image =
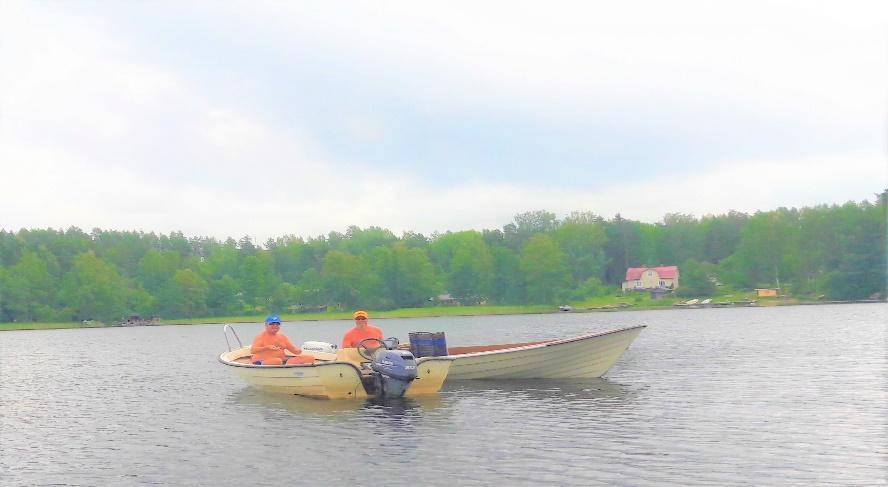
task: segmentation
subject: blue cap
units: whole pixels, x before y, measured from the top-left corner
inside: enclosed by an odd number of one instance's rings
[[[274,323],[280,324],[281,322],[280,317],[277,315],[269,315],[265,320],[265,324],[269,324]]]

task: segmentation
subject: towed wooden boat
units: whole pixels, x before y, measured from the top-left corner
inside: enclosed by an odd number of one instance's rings
[[[618,359],[646,326],[642,325],[603,332],[591,333],[569,338],[534,342],[466,347],[450,347],[446,357],[452,360],[445,380],[452,381],[475,379],[568,379],[601,377]]]
[[[256,365],[251,362],[250,346],[243,346],[238,338],[239,347],[223,353],[219,356],[219,361],[252,386],[263,391],[329,399],[349,399],[382,396],[389,390],[391,396],[414,396],[439,392],[444,382],[452,360],[448,357],[424,357],[415,359],[407,352],[409,359],[401,369],[408,369],[412,376],[408,381],[388,380],[393,373],[386,374],[393,362],[398,362],[395,350],[387,356],[380,352],[372,355],[355,348],[337,349],[335,353],[311,351],[316,361],[306,364],[278,365]],[[225,329],[227,342],[229,330],[237,336],[230,326],[226,324]],[[403,390],[392,390],[403,386]]]

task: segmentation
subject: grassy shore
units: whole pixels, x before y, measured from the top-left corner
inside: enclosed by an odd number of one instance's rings
[[[493,315],[510,314],[533,314],[557,312],[558,308],[548,305],[502,306],[483,305],[485,306],[447,306],[416,308],[406,308],[384,311],[370,311],[372,318],[404,318],[454,316]],[[249,315],[162,320],[157,323],[163,325],[178,325],[220,323],[259,323],[263,321],[265,314],[259,315]],[[0,331],[11,330],[57,329],[70,328],[93,328],[106,326],[99,322],[81,323],[77,322],[45,323],[17,323],[0,323]],[[352,311],[331,311],[314,313],[280,314],[281,318],[285,321],[351,320],[352,316]]]
[[[403,318],[493,315],[560,313],[559,307],[551,305],[516,305],[512,306],[490,305],[479,305],[475,306],[445,306],[414,308],[406,308],[384,311],[369,311],[372,318]],[[675,309],[675,304],[683,302],[688,298],[669,297],[653,301],[647,293],[636,293],[627,295],[613,295],[590,298],[585,300],[568,303],[574,312],[585,312],[627,310]],[[756,298],[752,292],[726,292],[707,297],[715,304],[756,301],[757,306],[775,306],[809,304],[826,304],[812,297],[804,298]],[[163,320],[156,323],[162,325],[177,325],[223,323],[260,323],[264,318],[264,314]],[[99,322],[92,321],[84,323],[76,322],[44,323],[0,323],[0,331],[81,328],[97,328],[107,326]],[[281,318],[286,321],[351,320],[352,311],[331,311],[314,313],[282,314]]]

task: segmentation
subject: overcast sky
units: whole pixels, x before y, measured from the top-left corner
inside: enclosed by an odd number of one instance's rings
[[[872,199],[888,186],[888,9],[885,2],[710,2],[706,1],[510,2],[0,2],[0,228],[96,228],[239,238],[247,234],[260,242],[283,235],[314,236],[356,225],[423,232],[503,227],[517,213],[542,209],[564,216],[574,210],[655,222],[671,211],[701,215]]]

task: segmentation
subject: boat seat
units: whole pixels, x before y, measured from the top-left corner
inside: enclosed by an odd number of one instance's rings
[[[339,348],[336,353],[336,361],[342,361],[349,362],[359,367],[360,368],[362,362],[368,362],[368,360],[359,354],[357,348]]]

